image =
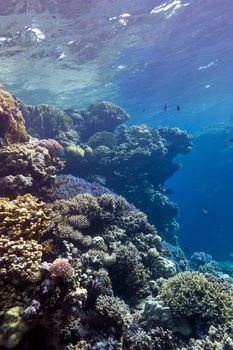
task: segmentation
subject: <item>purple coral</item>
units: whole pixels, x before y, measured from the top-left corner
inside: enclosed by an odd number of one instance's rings
[[[89,193],[95,196],[99,196],[106,193],[110,194],[114,194],[109,189],[96,183],[91,183],[79,177],[75,177],[71,175],[61,175],[56,178],[56,183],[55,192],[54,194],[56,199],[68,199],[73,197],[79,194]]]

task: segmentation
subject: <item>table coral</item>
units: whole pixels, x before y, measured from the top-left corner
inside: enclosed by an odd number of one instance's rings
[[[0,137],[1,143],[0,141],[0,146],[8,145],[14,143],[24,143],[28,141],[29,137],[26,131],[24,123],[24,119],[20,111],[17,106],[16,100],[14,98],[9,92],[5,91],[1,85],[0,87]]]
[[[46,207],[45,203],[41,201],[37,198],[29,194],[23,196],[19,196],[14,200],[10,200],[4,199],[0,201],[0,234],[4,234],[10,236],[14,239],[21,237],[25,239],[40,239],[44,234],[49,224],[50,214],[51,214],[50,210]]]

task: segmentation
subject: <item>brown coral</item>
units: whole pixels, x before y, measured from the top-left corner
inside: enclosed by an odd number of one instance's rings
[[[55,174],[63,168],[64,162],[52,154],[46,146],[47,145],[35,141],[27,144],[15,144],[1,148],[0,151],[0,191],[3,195],[12,196],[12,192],[16,195],[30,193],[48,194],[51,189],[54,179]]]
[[[17,240],[11,240],[9,236],[2,235],[0,239],[0,278],[4,280],[9,281],[14,284],[18,284],[24,282],[37,282],[40,278],[40,274],[42,255],[42,246],[38,242],[34,240],[24,241],[22,237]]]
[[[219,281],[212,276],[205,275],[198,272],[183,272],[185,273],[180,273],[164,282],[164,283],[159,294],[163,301],[170,307],[174,314],[178,316],[199,317],[211,324],[227,323],[233,320],[233,290],[231,286],[226,285],[221,281]]]
[[[18,108],[14,97],[1,86],[0,87],[0,140],[1,138],[0,146],[8,145],[14,143],[24,143],[28,141],[29,137],[25,129],[24,120],[22,114]]]
[[[16,199],[11,201],[3,198],[0,202],[0,234],[4,234],[10,236],[13,238],[23,237],[25,239],[38,239],[42,237],[48,227],[49,223],[50,210],[46,208],[45,203],[39,200],[35,197],[29,194],[22,196],[18,196]]]

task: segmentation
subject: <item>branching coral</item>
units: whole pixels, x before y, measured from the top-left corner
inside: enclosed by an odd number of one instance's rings
[[[39,200],[35,197],[29,194],[22,196],[18,196],[15,200],[9,201],[11,200],[4,199],[0,201],[0,234],[4,234],[10,236],[14,239],[21,237],[25,239],[37,239],[41,238],[46,231],[49,224],[50,214],[50,210],[46,208],[45,203]]]
[[[187,347],[185,346],[182,347],[182,350],[231,350],[233,347],[233,325],[226,327],[216,326],[218,327],[212,326],[210,327],[207,335],[202,339],[191,339]]]
[[[165,304],[169,306],[174,314],[174,315],[192,317],[197,317],[206,321],[207,323],[214,324],[226,323],[232,321],[233,317],[233,292],[232,287],[227,285],[213,277],[196,272],[183,272],[185,273],[180,273],[164,282],[159,294]]]
[[[12,95],[8,92],[4,90],[2,86],[0,86],[0,140],[1,138],[0,146],[5,146],[14,143],[24,143],[28,141],[29,137],[25,129],[24,119],[20,111],[17,106],[16,101]]]

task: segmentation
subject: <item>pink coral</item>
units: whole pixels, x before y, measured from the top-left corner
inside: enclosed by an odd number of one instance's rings
[[[73,276],[73,272],[74,272],[72,267],[68,260],[69,259],[60,258],[56,258],[58,259],[54,260],[50,268],[50,274],[54,277],[60,277],[66,279],[67,279]]]
[[[39,144],[46,147],[52,156],[53,155],[59,155],[64,149],[62,145],[60,143],[53,139],[47,139],[39,141]]]

